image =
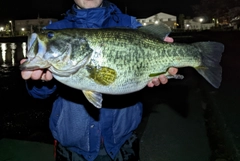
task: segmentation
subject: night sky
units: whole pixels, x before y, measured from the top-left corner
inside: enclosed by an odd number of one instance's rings
[[[61,14],[66,12],[73,4],[73,0],[21,0],[23,1],[15,0],[0,0],[0,20],[19,19],[26,19],[37,18],[39,14],[40,18],[61,18]],[[109,0],[114,3],[125,13],[125,6],[127,6],[127,13],[138,18],[144,18],[160,12],[164,12],[170,14],[176,15],[183,14],[186,16],[194,16],[191,5],[198,4],[200,0],[186,0],[182,1],[178,0]]]

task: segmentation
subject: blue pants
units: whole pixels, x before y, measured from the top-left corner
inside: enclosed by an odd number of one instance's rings
[[[123,145],[120,150],[116,157],[115,156],[114,160],[108,155],[104,148],[104,146],[102,146],[99,152],[99,154],[97,158],[93,161],[140,161],[139,156],[139,140],[136,135],[137,134],[133,134]],[[69,151],[66,147],[64,147],[59,143],[57,143],[56,152],[56,161],[87,161],[83,156],[78,154],[74,152]]]

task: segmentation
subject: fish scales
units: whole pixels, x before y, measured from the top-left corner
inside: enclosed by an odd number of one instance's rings
[[[99,63],[93,65],[100,66],[106,66],[113,69],[118,69],[117,74],[120,77],[114,83],[107,88],[95,83],[88,80],[89,84],[86,85],[91,87],[91,91],[97,88],[101,90],[105,93],[112,92],[116,92],[113,94],[123,94],[131,92],[133,88],[136,89],[136,84],[138,84],[138,90],[145,86],[147,82],[151,79],[149,76],[150,73],[164,73],[169,66],[182,66],[181,63],[185,61],[189,64],[194,58],[192,55],[186,54],[188,50],[192,50],[193,47],[185,45],[184,47],[178,46],[171,44],[160,42],[159,39],[143,39],[145,34],[139,34],[138,37],[133,39],[133,33],[126,33],[125,30],[116,30],[113,32],[117,34],[113,34],[109,29],[108,32],[99,32],[99,31],[95,34],[91,33],[90,35],[86,34],[87,35],[82,34],[83,37],[88,37],[88,41],[91,48],[95,51],[101,48],[101,62],[93,59],[93,60]],[[111,91],[117,86],[119,86],[117,90]],[[195,56],[199,55],[196,51]],[[179,58],[175,59],[177,55]],[[139,82],[143,82],[140,85]]]

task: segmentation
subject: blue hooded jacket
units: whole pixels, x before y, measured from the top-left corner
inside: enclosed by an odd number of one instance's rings
[[[72,9],[68,10],[64,19],[60,21],[56,22],[45,27],[47,29],[54,29],[73,28],[98,28],[119,27],[125,27],[134,28],[134,29],[139,27],[142,26],[134,17],[124,14],[113,4],[109,2],[105,1],[103,1],[102,7],[89,9],[78,9],[75,4],[74,6],[73,4]]]
[[[28,81],[27,86],[29,94],[35,98],[44,99],[53,95],[56,99],[53,104],[52,112],[50,118],[50,129],[54,138],[62,145],[66,147],[70,150],[82,155],[87,161],[93,161],[97,156],[100,149],[101,143],[103,143],[107,152],[112,159],[114,158],[125,141],[130,137],[141,121],[142,115],[142,103],[139,102],[139,93],[137,92],[132,94],[116,96],[110,95],[103,95],[103,108],[97,109],[90,104],[83,95],[82,91],[68,87],[54,80],[42,83],[37,86],[36,81]],[[103,4],[100,8],[86,9],[77,9],[75,4],[68,10],[64,19],[46,26],[45,29],[83,28],[96,28],[119,27],[139,28],[141,25],[134,17],[124,14],[113,4],[103,0]]]

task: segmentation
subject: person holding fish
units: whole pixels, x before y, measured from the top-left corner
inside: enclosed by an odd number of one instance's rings
[[[54,79],[52,74],[49,70],[38,69],[30,71],[24,69],[21,73],[22,77],[26,82],[26,86],[29,93],[33,98],[44,99],[50,97],[56,98],[53,104],[52,112],[50,118],[50,129],[54,138],[57,142],[56,161],[131,161],[139,161],[138,143],[138,139],[134,131],[140,124],[143,110],[142,104],[138,92],[125,95],[108,95],[104,96],[104,101],[101,109],[97,109],[84,98],[83,93],[79,90],[74,89],[64,85]],[[134,17],[122,13],[113,3],[103,0],[73,0],[75,2],[70,10],[68,10],[64,19],[48,25],[43,29],[51,29],[82,28],[99,28],[124,27],[136,29],[142,26]],[[148,83],[148,87],[152,87],[167,83],[168,79],[164,74],[154,78]],[[168,71],[170,75],[175,75],[179,69],[171,67]],[[164,41],[172,43],[173,39],[169,37],[165,37]],[[21,65],[27,60],[23,59]]]

